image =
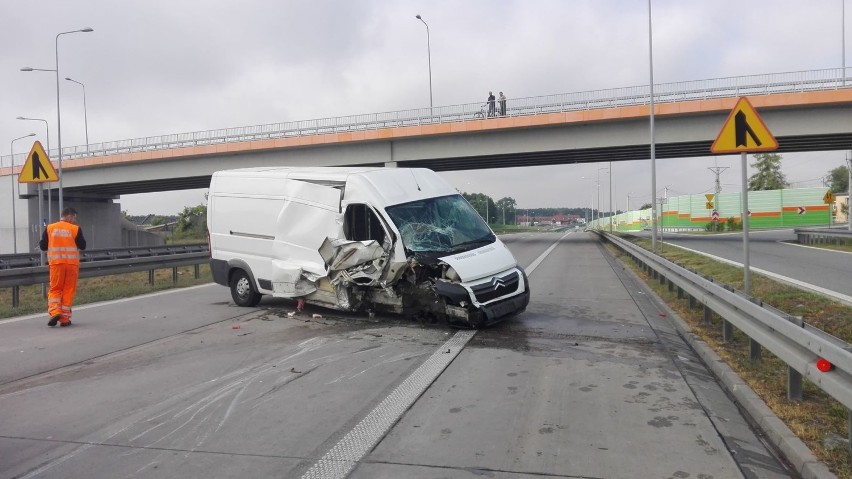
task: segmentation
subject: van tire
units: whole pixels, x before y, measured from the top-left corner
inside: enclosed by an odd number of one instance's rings
[[[261,299],[262,295],[256,291],[251,279],[245,271],[241,270],[236,270],[232,275],[230,281],[230,288],[233,300],[236,305],[243,307],[252,307],[257,305]]]

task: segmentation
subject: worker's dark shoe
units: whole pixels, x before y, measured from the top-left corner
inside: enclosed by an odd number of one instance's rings
[[[55,327],[57,323],[61,317],[60,313],[52,316],[47,324],[50,327]]]
[[[60,327],[65,327],[72,326],[72,323],[69,319],[69,321],[62,323],[60,323]]]

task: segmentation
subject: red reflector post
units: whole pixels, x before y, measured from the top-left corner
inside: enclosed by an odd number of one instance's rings
[[[823,358],[819,358],[821,359],[818,359],[816,365],[819,371],[823,372],[827,372],[831,370],[834,366],[827,360]]]

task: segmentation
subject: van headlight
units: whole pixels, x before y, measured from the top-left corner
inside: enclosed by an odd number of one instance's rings
[[[460,282],[460,277],[456,271],[450,266],[447,266],[446,271],[445,269],[444,277],[448,280],[455,282]]]

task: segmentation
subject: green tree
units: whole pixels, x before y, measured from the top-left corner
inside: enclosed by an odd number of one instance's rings
[[[845,193],[848,191],[849,185],[848,179],[849,171],[848,167],[844,165],[833,169],[829,173],[829,178],[828,178],[830,189],[833,193]]]
[[[462,193],[462,195],[474,208],[486,222],[490,224],[494,223],[493,219],[496,218],[498,213],[497,208],[492,198],[482,193]]]
[[[199,205],[194,207],[185,207],[183,211],[178,215],[178,219],[175,228],[174,235],[175,239],[204,239],[206,228],[207,207],[204,205]]]
[[[504,197],[497,201],[495,205],[500,215],[499,220],[504,224],[515,224],[516,201],[510,197]]]
[[[783,189],[789,186],[784,175],[781,171],[781,155],[773,153],[754,154],[755,162],[750,165],[758,171],[750,177],[748,186],[750,191],[771,190],[776,190]]]

